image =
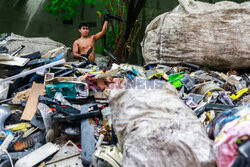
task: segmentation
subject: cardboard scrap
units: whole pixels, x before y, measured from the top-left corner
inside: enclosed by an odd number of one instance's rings
[[[33,117],[37,110],[38,104],[38,99],[40,95],[43,95],[44,89],[44,84],[38,84],[34,82],[33,83],[32,87],[31,92],[26,105],[22,115],[21,120],[24,120],[31,121]]]
[[[19,92],[13,97],[12,102],[14,104],[21,104],[21,101],[24,100],[28,100],[28,98],[31,92],[31,88],[29,89],[27,89],[23,91]]]

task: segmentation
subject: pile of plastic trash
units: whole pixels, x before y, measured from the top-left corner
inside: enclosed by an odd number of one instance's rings
[[[173,67],[156,64],[148,64],[143,67],[126,64],[114,64],[110,67],[99,67],[88,61],[80,62],[65,62],[65,56],[67,49],[59,44],[55,44],[53,48],[43,49],[40,53],[39,48],[27,46],[13,45],[9,45],[13,41],[4,36],[0,49],[1,78],[0,83],[0,166],[106,166],[215,166],[215,159],[217,166],[249,166],[250,134],[249,127],[250,115],[249,76],[247,72],[230,70],[225,72],[220,72],[190,63],[181,63]],[[24,48],[34,48],[25,52]],[[53,42],[49,41],[51,47]]]

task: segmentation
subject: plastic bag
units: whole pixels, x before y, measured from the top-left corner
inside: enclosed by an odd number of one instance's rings
[[[215,166],[215,163],[212,146],[212,141],[209,140],[204,130],[203,126],[198,119],[188,107],[178,98],[176,89],[169,83],[157,80],[146,80],[144,83],[145,88],[142,87],[142,79],[133,80],[135,87],[126,86],[122,89],[114,89],[109,91],[109,98],[112,116],[112,121],[114,129],[118,138],[119,144],[123,152],[123,157],[122,166],[158,166],[156,167],[165,166],[163,167],[170,166],[180,167],[191,166],[199,166],[208,167]],[[146,84],[150,84],[152,87],[148,88]],[[126,85],[131,84],[128,81]]]
[[[141,44],[144,59],[146,64],[160,64],[175,65],[184,62],[188,62],[220,69],[250,68],[250,42],[249,37],[250,31],[249,26],[250,28],[250,2],[246,2],[239,4],[232,2],[225,1],[212,4],[191,0],[178,0],[180,4],[171,12],[165,13],[155,18],[147,27],[145,32],[145,36]]]

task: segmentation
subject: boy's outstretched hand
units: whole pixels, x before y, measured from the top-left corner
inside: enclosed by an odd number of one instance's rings
[[[104,16],[104,20],[107,21],[109,21],[110,15],[111,14],[105,14]]]

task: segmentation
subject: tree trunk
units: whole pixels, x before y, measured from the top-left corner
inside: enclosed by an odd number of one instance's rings
[[[127,57],[121,54],[125,52],[123,51],[126,50],[127,46],[126,48],[128,37],[126,40],[125,36],[125,34],[126,36],[125,31],[123,31],[120,37],[117,42],[115,49],[113,53],[121,62],[127,61],[126,60]]]
[[[128,53],[127,48],[128,40],[132,31],[139,14],[141,10],[144,6],[146,2],[146,0],[138,0],[136,4],[135,1],[137,0],[130,0],[128,5],[127,20],[125,29],[121,34],[118,40],[113,53],[121,62],[125,62],[126,61],[128,57]],[[109,63],[110,66],[113,63],[118,63],[113,59],[111,59]]]

